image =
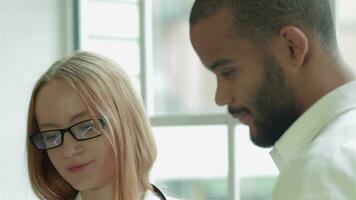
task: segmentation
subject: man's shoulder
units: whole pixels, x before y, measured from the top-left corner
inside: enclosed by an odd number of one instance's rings
[[[294,157],[284,166],[277,180],[273,194],[273,198],[314,199],[356,199],[356,175],[354,172],[356,165],[356,110],[353,109],[341,114],[331,121],[321,132]]]
[[[341,135],[346,132],[340,132],[338,137],[337,133],[334,133],[327,137],[321,136],[308,145],[300,154],[288,162],[288,164],[283,168],[277,181],[274,193],[275,197],[292,197],[304,199],[326,198],[337,199],[350,198],[348,197],[356,198],[356,191],[353,190],[356,188],[356,175],[354,172],[356,165],[356,140],[353,134],[356,134],[356,126],[354,130],[349,130],[352,137],[350,137],[349,133]],[[346,130],[344,129],[336,129],[339,130]]]
[[[321,131],[305,148],[300,154],[300,159],[314,160],[317,158],[326,161],[337,160],[343,157],[347,157],[352,160],[356,158],[356,109],[352,109],[346,112],[345,112],[337,117],[321,130]]]
[[[321,173],[325,171],[329,173],[329,170],[336,170],[342,172],[347,172],[346,168],[356,166],[356,125],[342,128],[331,129],[327,131],[318,137],[313,140],[300,154],[291,161],[291,165],[298,163],[302,165],[301,169],[307,172],[310,171],[314,173]]]
[[[356,175],[354,171],[356,164],[356,152],[348,149],[339,148],[337,153],[332,153],[332,151],[319,154],[307,154],[302,157],[297,158],[290,162],[285,166],[277,180],[273,194],[274,198],[311,199],[356,199],[356,191],[353,189],[356,188]]]
[[[331,139],[335,139],[342,140],[349,139],[356,140],[356,108],[352,108],[342,113],[330,120],[330,122],[322,129],[320,134],[318,135],[317,139],[321,138],[326,139],[330,138]]]

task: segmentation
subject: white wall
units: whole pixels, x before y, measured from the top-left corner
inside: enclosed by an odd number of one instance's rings
[[[42,73],[56,60],[71,53],[72,49],[73,34],[72,25],[73,17],[71,0],[0,0],[0,113],[0,200],[34,199],[28,180],[26,168],[25,153],[25,139],[27,110],[31,88]]]

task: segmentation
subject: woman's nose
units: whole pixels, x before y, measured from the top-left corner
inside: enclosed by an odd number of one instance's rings
[[[75,140],[71,134],[69,133],[65,133],[63,137],[63,143],[61,147],[61,149],[63,157],[67,158],[72,157],[79,154],[83,151],[82,145],[78,142],[80,141]]]

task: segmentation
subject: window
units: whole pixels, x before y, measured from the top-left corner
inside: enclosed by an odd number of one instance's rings
[[[268,199],[271,195],[272,190],[277,176],[279,172],[272,160],[269,154],[270,149],[266,149],[258,148],[250,141],[249,136],[249,130],[247,126],[241,125],[237,125],[235,128],[234,134],[239,135],[235,137],[236,155],[236,173],[238,173],[239,180],[240,195],[240,199],[245,200],[249,200]]]
[[[153,0],[153,59],[153,69],[155,73],[154,84],[154,113],[158,115],[163,114],[184,114],[221,113],[222,110],[218,107],[213,102],[216,85],[215,77],[203,68],[199,59],[191,46],[189,38],[189,13],[194,0]]]
[[[185,199],[217,199],[221,200],[228,199],[227,192],[228,161],[227,148],[227,131],[225,126],[219,125],[205,125],[201,126],[184,126],[154,127],[153,130],[156,140],[159,154],[151,174],[154,182],[169,194]]]
[[[356,1],[352,0],[335,0],[335,5],[336,21],[338,37],[338,41],[341,53],[346,63],[352,67],[356,72],[356,59],[355,55],[356,41],[356,11],[355,13],[356,5]]]
[[[203,200],[208,199],[268,199],[271,193],[278,172],[268,153],[270,149],[258,149],[249,140],[248,128],[239,124],[225,113],[224,109],[217,107],[213,101],[216,85],[214,76],[204,69],[192,48],[189,40],[188,25],[189,13],[194,0],[78,0],[78,17],[79,31],[77,45],[82,49],[89,50],[107,55],[120,63],[128,73],[142,97],[149,112],[159,153],[151,175],[151,180],[168,194],[185,199]],[[340,47],[348,63],[356,67],[356,57],[352,55],[356,40],[355,12],[356,6],[354,0],[338,0],[335,7]]]
[[[130,77],[136,89],[140,92],[141,90],[141,68],[140,50],[141,48],[140,42],[139,7],[138,2],[134,0],[119,1],[91,0],[79,1],[79,30],[80,28],[78,45],[81,49],[96,52],[107,56],[118,62],[123,67]],[[126,23],[127,19],[130,19],[128,24]]]

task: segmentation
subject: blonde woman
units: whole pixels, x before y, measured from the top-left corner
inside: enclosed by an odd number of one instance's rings
[[[33,189],[39,198],[45,200],[117,200],[166,199],[163,194],[149,182],[149,172],[156,157],[156,148],[148,120],[142,105],[127,76],[116,63],[102,56],[87,52],[80,52],[57,62],[39,79],[33,90],[28,112],[28,166],[30,179]]]

